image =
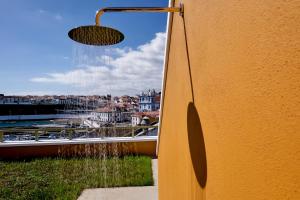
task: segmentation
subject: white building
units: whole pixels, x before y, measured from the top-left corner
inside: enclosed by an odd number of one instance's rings
[[[125,122],[129,122],[131,119],[131,115],[132,113],[118,107],[104,107],[106,108],[101,108],[96,110],[93,112],[92,113],[92,120],[106,123],[110,123],[119,122],[117,123]]]
[[[131,123],[132,121],[132,126],[136,126],[141,124],[142,119],[142,115],[137,114],[133,114],[132,116]]]

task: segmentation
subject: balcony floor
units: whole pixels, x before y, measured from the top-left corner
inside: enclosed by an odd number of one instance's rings
[[[154,182],[154,186],[136,187],[128,187],[110,188],[106,188],[88,189],[84,190],[78,199],[79,200],[141,200],[139,199],[148,200],[157,200],[158,198],[157,181],[157,159],[153,159],[152,162],[152,167]]]

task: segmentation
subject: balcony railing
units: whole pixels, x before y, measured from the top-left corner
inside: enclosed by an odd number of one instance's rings
[[[66,139],[73,140],[73,139],[96,138],[119,137],[129,137],[148,136],[152,136],[157,134],[157,126],[133,126],[135,127],[129,126],[131,127],[111,127],[89,128],[50,128],[48,127],[27,129],[23,128],[6,128],[0,129],[0,144],[5,142],[20,141],[29,141],[27,140],[36,141],[45,140]]]

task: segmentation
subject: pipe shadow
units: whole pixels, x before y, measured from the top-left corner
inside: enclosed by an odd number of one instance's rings
[[[207,163],[205,145],[203,133],[199,115],[197,110],[193,102],[190,102],[188,106],[187,113],[187,122],[188,136],[189,148],[192,162],[194,171],[195,174],[199,185],[203,188],[205,188],[207,180]]]
[[[187,59],[188,68],[190,83],[191,88],[192,102],[194,102],[194,93],[193,82],[191,69],[191,65],[189,51],[189,47],[187,37],[187,32],[185,19],[183,14],[182,18],[183,22],[184,33],[185,41],[185,47]]]

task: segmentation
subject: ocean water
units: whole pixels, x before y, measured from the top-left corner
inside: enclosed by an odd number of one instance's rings
[[[39,125],[50,125],[50,126],[54,124],[56,124],[51,120],[40,120],[36,121],[32,120],[33,121],[0,121],[0,128],[9,128],[24,127],[28,128],[33,127]]]

